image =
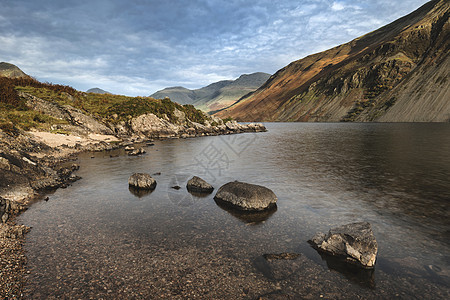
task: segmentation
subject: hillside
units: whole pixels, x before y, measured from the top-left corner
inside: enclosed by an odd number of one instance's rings
[[[266,83],[255,92],[215,115],[222,117],[230,116],[242,121],[324,121],[328,122],[343,121],[405,121],[450,121],[450,96],[448,87],[450,35],[449,12],[449,0],[435,0],[429,2],[410,14],[392,23],[352,41],[323,52],[312,55],[294,62],[275,73]]]
[[[14,65],[9,63],[4,62],[0,62],[0,76],[11,78],[25,78],[29,77],[28,75],[24,73],[21,69]]]
[[[262,85],[270,76],[269,74],[259,72],[257,73],[241,75],[238,79],[221,81],[214,83],[202,88],[194,90],[190,90],[183,87],[171,87],[157,92],[151,95],[151,97],[159,99],[169,97],[171,100],[181,104],[192,104],[197,108],[207,112],[221,109],[232,104],[242,97],[249,93],[254,91]]]

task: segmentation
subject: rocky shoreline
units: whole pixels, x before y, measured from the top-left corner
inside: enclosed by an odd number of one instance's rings
[[[15,217],[27,208],[33,201],[44,198],[47,191],[66,187],[80,178],[72,174],[79,167],[73,163],[79,153],[89,151],[100,151],[111,150],[157,139],[174,138],[187,138],[214,135],[232,134],[248,132],[262,132],[266,130],[263,124],[240,124],[234,121],[229,121],[225,123],[219,119],[208,122],[204,125],[189,121],[183,114],[178,116],[179,123],[175,124],[151,114],[145,114],[131,120],[127,123],[107,126],[78,111],[74,112],[69,109],[55,106],[50,109],[45,105],[42,109],[61,115],[68,114],[66,118],[72,120],[70,125],[58,125],[53,130],[63,130],[67,134],[59,134],[32,130],[28,132],[18,130],[6,133],[0,129],[0,299],[21,299],[24,280],[26,258],[22,247],[25,233],[29,231],[28,227],[16,224]],[[29,96],[34,101],[39,103],[39,98]],[[39,104],[46,105],[52,105],[45,101]],[[35,105],[35,109],[39,109],[39,105]]]

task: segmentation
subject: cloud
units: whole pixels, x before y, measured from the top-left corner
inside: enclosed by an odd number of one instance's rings
[[[332,10],[335,11],[340,11],[346,8],[345,7],[342,3],[337,2],[333,2],[332,6],[331,7]]]
[[[68,0],[64,1],[42,0],[4,0],[0,12],[0,60],[13,63],[40,80],[71,85],[82,91],[97,86],[114,93],[133,95],[148,95],[164,87],[182,85],[189,88],[198,88],[219,80],[236,78],[241,74],[261,71],[273,73],[293,61],[313,53],[341,44],[386,24],[424,4],[427,0],[408,0],[397,2],[382,0],[339,1],[323,0],[288,1],[202,0],[181,1],[177,0],[158,1],[124,0]]]

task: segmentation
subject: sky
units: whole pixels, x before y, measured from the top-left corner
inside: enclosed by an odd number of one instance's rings
[[[353,0],[190,0],[1,0],[0,11],[0,60],[14,64],[30,75],[41,81],[68,85],[83,91],[96,86],[112,93],[133,96],[147,96],[163,88],[173,86],[183,86],[190,89],[199,88],[220,80],[235,79],[241,75],[256,72],[274,73],[291,62],[349,41],[389,23],[417,9],[428,1],[422,0]]]

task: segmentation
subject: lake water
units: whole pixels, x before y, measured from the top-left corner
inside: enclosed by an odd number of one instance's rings
[[[385,299],[389,298],[450,299],[450,124],[352,124],[267,123],[268,132],[189,139],[156,141],[154,146],[146,147],[147,154],[139,157],[127,157],[122,150],[80,155],[77,163],[82,167],[76,174],[84,178],[66,189],[61,189],[49,195],[49,201],[39,201],[20,216],[19,222],[33,227],[26,240],[29,273],[25,296],[30,299],[57,298],[135,299],[164,298],[232,299],[339,298]],[[362,271],[317,253],[307,242],[318,231],[327,232],[329,228],[357,221],[369,221],[380,246],[375,271]],[[236,180],[267,186],[278,196],[277,211],[249,218],[217,206],[213,199],[214,193],[205,197],[192,196],[185,188],[186,181],[197,174],[218,189],[224,183]],[[145,172],[153,175],[158,184],[154,192],[137,195],[129,190],[127,180],[133,172]],[[292,252],[301,254],[297,260],[268,263],[262,258],[262,254]]]

